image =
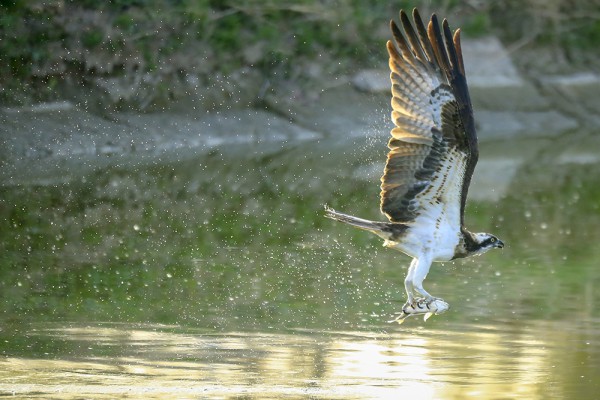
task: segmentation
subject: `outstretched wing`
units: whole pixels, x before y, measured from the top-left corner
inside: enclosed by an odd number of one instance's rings
[[[452,219],[463,226],[465,203],[470,182],[478,157],[478,149],[471,104],[468,92],[460,44],[460,29],[453,36],[446,20],[442,23],[443,32],[434,13],[426,29],[416,9],[412,12],[416,31],[405,12],[400,12],[404,35],[393,20],[391,26],[395,44],[388,40],[387,44],[392,86],[392,119],[396,126],[391,132],[392,137],[388,142],[389,151],[384,173],[381,179],[381,211],[393,222],[409,222],[433,207],[443,207],[445,212],[453,214]]]

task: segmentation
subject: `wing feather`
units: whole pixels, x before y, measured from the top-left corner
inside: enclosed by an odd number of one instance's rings
[[[429,61],[425,55],[421,42],[416,33],[406,13],[402,9],[400,13],[400,18],[408,39],[411,48],[411,52],[416,59],[420,61],[424,65],[428,65],[428,61]]]
[[[392,119],[396,127],[392,129],[388,145],[389,151],[385,169],[381,181],[381,210],[393,222],[409,222],[425,212],[428,207],[441,204],[457,219],[453,222],[462,226],[464,219],[464,210],[468,187],[478,156],[477,141],[463,63],[459,29],[453,35],[446,20],[440,25],[435,14],[431,18],[426,28],[416,8],[413,12],[414,27],[405,11],[399,12],[402,29],[392,20],[390,24],[393,40],[387,43],[392,87]]]
[[[417,28],[418,33],[420,42],[424,50],[427,55],[427,58],[430,63],[434,62],[435,56],[432,45],[431,45],[430,41],[423,39],[428,37],[427,32],[419,13],[416,8],[413,11],[413,19]]]

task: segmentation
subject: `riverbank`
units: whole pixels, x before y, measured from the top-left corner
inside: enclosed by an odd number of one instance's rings
[[[204,88],[195,85],[190,95],[175,103],[166,111],[147,113],[109,111],[98,113],[86,109],[85,102],[67,101],[44,103],[21,107],[4,107],[0,109],[1,133],[4,140],[1,153],[0,185],[7,186],[30,184],[52,185],[82,178],[87,174],[109,166],[120,167],[151,165],[249,146],[257,154],[310,141],[316,146],[330,146],[329,150],[340,157],[368,158],[373,151],[380,155],[351,173],[376,181],[382,169],[386,143],[391,123],[389,119],[389,80],[387,68],[364,69],[344,75],[333,76],[321,71],[302,87],[293,81],[266,90],[260,104],[248,107],[232,94],[222,106],[210,109],[201,108]],[[560,135],[574,135],[595,130],[600,126],[600,118],[594,110],[600,109],[600,75],[592,71],[560,75],[540,75],[533,71],[523,72],[518,69],[506,48],[494,36],[463,41],[464,54],[482,152],[474,184],[473,197],[483,199],[500,199],[519,168],[534,158]],[[586,139],[563,147],[557,159],[566,162],[598,162],[598,155],[587,150],[596,145],[594,137],[586,135]],[[341,155],[341,147],[347,147],[364,137],[368,142],[362,154],[360,149],[353,150],[352,154]],[[515,148],[514,139],[521,143]]]

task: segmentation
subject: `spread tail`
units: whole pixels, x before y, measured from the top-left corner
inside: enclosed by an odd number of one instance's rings
[[[384,238],[390,234],[390,231],[387,223],[381,222],[376,222],[359,218],[353,216],[338,212],[332,209],[325,205],[325,216],[328,218],[343,222],[359,228],[365,230],[372,232]]]

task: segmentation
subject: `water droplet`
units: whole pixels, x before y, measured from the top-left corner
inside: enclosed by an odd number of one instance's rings
[[[133,228],[135,231],[139,231],[140,229],[139,225],[135,224],[133,227]]]

